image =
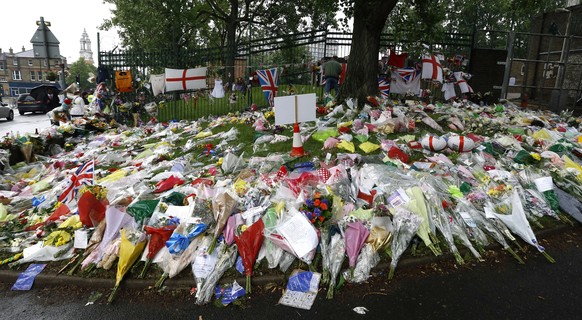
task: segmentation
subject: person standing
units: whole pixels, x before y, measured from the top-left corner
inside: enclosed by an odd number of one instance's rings
[[[337,61],[338,57],[334,55],[330,60],[325,63],[324,68],[325,78],[326,82],[325,87],[325,92],[327,96],[333,88],[335,89],[337,97],[339,94],[339,80],[342,70],[341,64]]]
[[[46,91],[46,94],[42,101],[47,107],[48,111],[52,110],[58,106],[59,106],[59,98],[52,88],[48,88]]]

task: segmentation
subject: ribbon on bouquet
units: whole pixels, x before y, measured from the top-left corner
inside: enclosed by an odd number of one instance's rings
[[[177,254],[184,251],[189,247],[190,241],[205,231],[208,227],[205,223],[200,223],[195,225],[194,229],[187,235],[183,235],[178,233],[174,233],[166,242],[166,246],[171,254]]]

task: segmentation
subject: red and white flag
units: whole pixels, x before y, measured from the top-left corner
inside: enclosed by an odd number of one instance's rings
[[[186,69],[165,69],[165,82],[166,92],[173,91],[183,91],[188,90],[203,89],[207,87],[206,80],[206,74],[207,68],[203,66],[202,68]]]
[[[67,203],[73,200],[77,194],[78,188],[82,185],[94,185],[94,159],[88,162],[79,166],[75,172],[69,178],[68,183],[65,189],[57,200],[63,203]]]
[[[439,59],[434,55],[424,55],[422,59],[422,79],[429,79],[443,83],[443,70]]]
[[[468,75],[463,72],[454,72],[454,76],[456,80],[456,83],[459,87],[462,93],[473,93],[473,89],[471,88],[467,82]]]

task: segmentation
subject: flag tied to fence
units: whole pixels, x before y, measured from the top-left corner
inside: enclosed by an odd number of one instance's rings
[[[439,60],[435,55],[423,55],[422,62],[422,79],[430,79],[443,83],[443,70]]]
[[[73,200],[78,192],[78,188],[82,185],[94,185],[94,159],[88,162],[79,166],[75,172],[70,176],[65,189],[58,199],[61,203],[67,203]]]
[[[415,95],[420,95],[420,71],[415,68],[402,68],[394,70],[391,74],[390,93],[402,94],[406,94],[411,93]]]
[[[277,68],[262,70],[257,70],[257,73],[261,87],[266,98],[272,108],[274,105],[274,99],[277,95],[278,87],[278,71]]]
[[[207,87],[206,80],[206,74],[207,68],[203,66],[202,68],[186,69],[165,69],[165,82],[166,92],[173,91],[183,91],[188,90],[203,89]]]

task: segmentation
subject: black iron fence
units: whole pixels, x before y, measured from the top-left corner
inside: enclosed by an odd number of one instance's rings
[[[340,57],[349,57],[352,35],[348,33],[330,32],[323,30],[318,30],[277,37],[257,39],[240,44],[235,57],[234,68],[234,83],[227,83],[226,48],[206,48],[194,51],[174,50],[167,49],[150,52],[135,49],[110,51],[106,52],[98,50],[98,63],[109,70],[112,76],[116,70],[130,70],[136,84],[133,91],[120,94],[122,100],[133,101],[140,92],[145,92],[147,101],[156,101],[160,107],[158,114],[159,120],[184,119],[194,119],[205,116],[225,114],[229,112],[242,110],[252,105],[265,106],[267,102],[260,87],[255,71],[270,68],[277,68],[279,75],[279,95],[287,95],[293,93],[316,93],[320,98],[323,94],[319,65],[323,59],[336,55]],[[151,95],[148,86],[149,76],[164,73],[164,68],[193,68],[195,67],[207,67],[207,77],[208,89],[164,94],[155,97]],[[453,33],[446,35],[444,40],[429,44],[429,50],[439,52],[448,58],[458,54],[469,57],[473,40],[472,35]],[[412,44],[405,41],[398,41],[390,34],[382,34],[380,48],[389,48],[407,51]],[[212,94],[216,80],[221,80],[225,94],[223,98],[215,98]],[[431,83],[425,83],[424,88],[430,88],[439,96],[440,90]],[[112,78],[107,85],[112,88],[116,87]],[[414,59],[409,59],[409,66],[413,66]]]

